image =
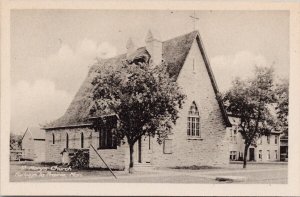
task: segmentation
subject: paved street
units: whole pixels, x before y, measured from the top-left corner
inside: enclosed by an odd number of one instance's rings
[[[226,183],[238,183],[242,184],[249,183],[260,183],[264,184],[281,183],[287,183],[287,164],[252,164],[254,163],[248,165],[246,169],[243,169],[241,164],[230,164],[228,167],[220,169],[203,169],[199,170],[173,169],[158,169],[149,171],[135,172],[133,175],[123,171],[113,171],[118,178],[119,179],[114,178],[109,171],[90,170],[70,171],[62,169],[61,171],[51,170],[44,171],[43,169],[38,169],[38,166],[34,168],[24,167],[24,165],[18,164],[12,164],[10,169],[11,181],[16,181],[49,182],[122,182],[155,183],[201,183],[205,184]],[[221,181],[217,181],[215,177],[222,177]],[[233,180],[222,179],[229,177],[233,179]]]

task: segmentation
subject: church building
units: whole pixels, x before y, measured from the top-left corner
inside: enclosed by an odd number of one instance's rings
[[[163,41],[156,35],[149,31],[146,37],[144,47],[136,48],[132,41],[127,42],[127,53],[109,59],[101,60],[101,64],[96,64],[90,68],[88,75],[64,115],[60,118],[45,126],[46,136],[46,162],[51,162],[62,163],[62,152],[71,149],[88,149],[89,153],[89,167],[106,167],[95,151],[90,145],[92,144],[111,169],[126,169],[129,165],[129,148],[127,143],[116,144],[113,135],[117,118],[115,114],[103,114],[96,117],[90,117],[90,110],[92,102],[89,96],[93,88],[92,81],[97,75],[96,71],[104,65],[119,65],[125,60],[138,58],[144,53],[150,54],[150,60],[154,65],[158,65],[162,62],[164,62],[171,77],[178,82],[187,97],[183,106],[179,113],[179,117],[168,138],[164,140],[162,144],[158,144],[155,138],[145,136],[138,141],[134,149],[134,166],[170,167],[189,166],[195,165],[200,166],[224,166],[229,164],[229,152],[228,137],[226,134],[226,127],[230,127],[231,125],[221,100],[218,88],[198,30],[167,40]]]

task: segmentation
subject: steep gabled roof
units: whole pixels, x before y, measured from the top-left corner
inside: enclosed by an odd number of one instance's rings
[[[99,69],[103,66],[113,66],[120,65],[122,61],[126,59],[126,54],[122,54],[113,58],[103,60],[98,64],[93,65],[89,72],[87,77],[80,88],[66,112],[62,117],[55,121],[47,125],[46,125],[45,129],[50,129],[66,127],[70,126],[71,127],[83,125],[87,125],[92,124],[89,118],[89,112],[92,106],[92,102],[89,96],[91,94],[93,86],[91,83],[97,75],[97,69]],[[198,31],[193,31],[193,32],[167,40],[162,43],[162,58],[168,67],[167,69],[171,77],[172,77],[176,80],[183,66],[194,40],[196,39],[198,44],[206,66],[214,91],[221,110],[224,121],[227,126],[231,126],[226,113],[222,102],[219,97],[219,92],[211,69],[209,64],[208,59],[204,51],[203,45]],[[136,55],[141,56],[141,52],[145,51],[145,47],[140,47],[137,51]],[[102,115],[107,115],[104,111]]]
[[[97,76],[97,70],[104,66],[114,66],[121,63],[126,57],[126,53],[118,56],[108,59],[103,60],[98,64],[93,65],[90,69],[87,77],[84,81],[79,90],[75,96],[73,100],[63,116],[49,124],[44,127],[47,128],[57,128],[70,127],[83,126],[87,126],[93,122],[89,118],[89,113],[93,103],[90,97],[93,87],[92,83],[93,79]],[[106,116],[107,112],[99,112]]]
[[[193,43],[193,42],[198,34],[198,31],[193,31],[193,32],[177,37],[168,40],[163,42],[162,47],[163,54],[162,55],[163,60],[165,61],[168,68],[169,69],[167,69],[171,77],[177,78],[183,66],[191,47]]]
[[[31,127],[27,128],[23,135],[22,139],[23,141],[23,137],[24,138],[26,134],[30,134],[31,135],[33,139],[45,139],[45,131],[38,127]]]

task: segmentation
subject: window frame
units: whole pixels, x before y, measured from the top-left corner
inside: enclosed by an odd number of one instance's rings
[[[56,134],[52,133],[52,145],[56,144],[55,143],[55,135]]]
[[[196,104],[195,101],[193,101],[189,108],[187,120],[187,134],[188,138],[201,138],[200,121],[200,113]]]
[[[69,135],[70,134],[66,133],[66,149],[70,148],[69,147]]]
[[[81,132],[80,137],[80,148],[83,149],[84,147],[84,136],[83,132]]]
[[[270,144],[270,135],[267,135],[267,143]]]
[[[261,161],[262,159],[262,150],[259,150],[258,155],[258,157]]]
[[[117,147],[116,138],[114,132],[115,134],[115,128],[107,129],[109,128],[99,128],[98,130],[99,134],[98,147],[98,149],[117,149]],[[103,136],[105,137],[104,142],[103,140]],[[109,142],[109,138],[110,138],[110,145]],[[108,135],[109,134],[111,135]]]
[[[237,159],[237,151],[230,151],[230,160],[232,161],[236,161]]]

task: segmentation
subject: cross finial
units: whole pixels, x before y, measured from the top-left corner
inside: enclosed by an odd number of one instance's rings
[[[200,20],[199,19],[197,16],[196,18],[196,14],[194,9],[193,15],[189,16],[192,18],[193,22],[193,29],[195,32],[195,28],[196,20]]]

